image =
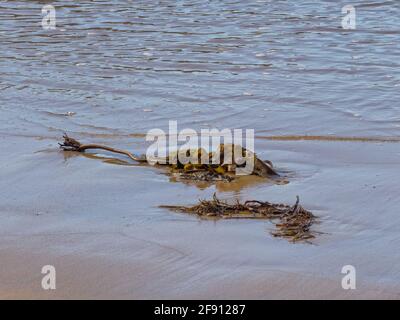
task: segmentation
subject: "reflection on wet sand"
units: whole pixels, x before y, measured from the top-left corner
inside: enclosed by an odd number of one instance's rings
[[[87,153],[75,152],[62,152],[63,156],[65,160],[69,160],[69,159],[81,156],[85,157],[89,159],[99,160],[105,163],[116,165],[129,166],[137,167],[139,166],[143,166],[143,164],[139,163],[134,163],[115,157],[111,157],[95,153],[91,153],[85,152]]]
[[[264,184],[280,184],[282,185],[290,182],[284,177],[279,177],[263,178],[252,175],[247,176],[241,176],[237,177],[231,182],[218,181],[214,183],[209,182],[205,181],[193,181],[185,179],[180,179],[179,176],[170,176],[170,182],[180,182],[185,184],[189,186],[194,186],[202,190],[203,190],[215,185],[217,191],[222,192],[238,192],[243,189],[253,187]]]

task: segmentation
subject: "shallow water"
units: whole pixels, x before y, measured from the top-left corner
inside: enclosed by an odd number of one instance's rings
[[[115,134],[145,133],[151,128],[168,126],[167,120],[178,120],[179,125],[195,128],[206,127],[253,128],[261,135],[316,135],[395,136],[400,132],[400,119],[397,106],[400,97],[400,70],[399,65],[400,41],[398,20],[400,5],[395,1],[352,1],[357,10],[357,30],[341,29],[342,7],[346,1],[106,1],[82,1],[78,4],[65,1],[56,1],[57,29],[52,31],[41,29],[41,8],[47,1],[0,1],[0,51],[1,131],[7,133],[53,136],[63,131]]]
[[[41,29],[41,8],[48,1],[0,1],[0,138],[2,143],[0,193],[0,255],[6,267],[0,276],[9,294],[0,293],[0,297],[39,295],[29,263],[46,264],[59,261],[64,273],[64,289],[57,292],[61,295],[143,297],[227,297],[241,297],[243,283],[264,283],[262,287],[247,288],[248,297],[274,297],[271,279],[284,284],[278,293],[283,297],[314,296],[347,297],[340,288],[341,266],[354,263],[359,274],[361,288],[380,288],[368,296],[380,297],[382,288],[389,290],[388,297],[400,297],[398,194],[400,147],[400,115],[398,109],[400,78],[399,60],[400,38],[399,22],[400,6],[396,1],[353,1],[357,11],[357,30],[341,29],[341,9],[346,1],[173,1],[56,1],[57,29],[52,31]],[[177,120],[179,128],[255,128],[257,153],[263,158],[272,160],[280,171],[288,173],[290,184],[279,185],[251,180],[242,184],[210,186],[172,182],[161,170],[136,166],[117,166],[109,161],[59,152],[56,147],[64,131],[83,140],[105,143],[143,153],[147,147],[143,134],[154,128],[167,128],[169,120]],[[205,222],[156,208],[161,204],[189,204],[212,195],[214,190],[227,199],[255,199],[291,203],[299,194],[303,204],[322,218],[317,230],[324,232],[316,241],[317,246],[293,245],[269,236],[270,223],[256,221]],[[96,270],[94,279],[86,272],[78,284],[74,283],[73,274],[86,268]],[[333,288],[317,282],[306,285],[303,280],[319,278],[333,280]],[[119,269],[139,282],[127,284],[118,275]],[[299,281],[285,282],[288,274],[295,274]],[[143,270],[130,270],[132,266],[143,266]],[[32,280],[21,281],[21,274]]]

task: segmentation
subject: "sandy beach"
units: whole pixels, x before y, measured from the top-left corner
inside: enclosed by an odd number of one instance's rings
[[[219,193],[228,199],[256,198],[279,202],[291,202],[297,194],[301,195],[303,204],[321,218],[316,230],[326,233],[317,237],[314,245],[289,243],[285,240],[273,238],[268,232],[272,227],[271,223],[263,221],[202,221],[192,216],[177,214],[157,208],[159,204],[190,204],[212,195],[216,188],[212,186],[204,190],[177,182],[173,183],[159,169],[118,166],[77,154],[66,158],[53,139],[8,138],[1,141],[6,150],[13,150],[14,158],[2,154],[1,231],[0,252],[2,264],[0,280],[2,298],[120,298],[124,299],[169,298],[261,299],[266,298],[388,298],[399,299],[398,268],[398,227],[395,166],[398,157],[397,144],[389,143],[317,142],[260,142],[260,146],[274,156],[274,162],[296,173],[288,185],[256,184],[240,190]],[[41,266],[49,264],[57,268],[57,289],[48,293],[41,288]],[[341,268],[348,263],[357,267],[357,289],[348,291],[341,289]],[[155,198],[154,188],[159,189]]]

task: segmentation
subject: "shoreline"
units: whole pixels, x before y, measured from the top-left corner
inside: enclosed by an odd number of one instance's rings
[[[259,135],[255,135],[255,140],[280,141],[284,142],[297,141],[306,141],[347,142],[380,143],[400,143],[400,138],[396,136],[362,136],[328,135],[314,135],[273,135],[267,136]],[[71,131],[67,133],[78,138],[84,137],[83,139],[89,138],[100,139],[124,139],[128,138],[141,139],[147,138],[145,133],[98,133],[76,132]],[[32,135],[13,133],[12,134],[0,132],[0,136],[5,136],[17,138],[31,138],[39,140],[48,140],[61,141],[64,132],[60,131],[59,135],[55,136]],[[169,137],[167,133],[165,137]]]

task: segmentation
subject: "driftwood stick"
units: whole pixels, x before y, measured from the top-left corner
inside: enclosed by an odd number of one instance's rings
[[[127,156],[133,160],[137,162],[146,162],[146,159],[139,158],[128,151],[117,149],[102,145],[96,144],[82,144],[78,141],[72,138],[71,138],[66,134],[62,137],[64,138],[64,142],[63,143],[59,143],[60,147],[61,148],[65,151],[85,152],[87,150],[94,149],[98,149],[108,151],[113,153],[122,154]]]

